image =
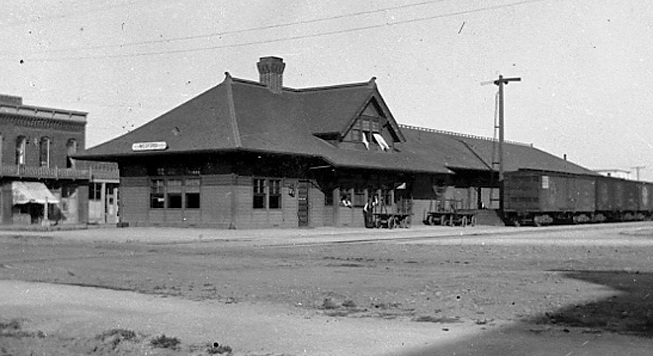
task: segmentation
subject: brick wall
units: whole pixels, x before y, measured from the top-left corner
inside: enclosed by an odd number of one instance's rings
[[[85,125],[80,123],[63,123],[52,120],[36,119],[31,124],[27,118],[18,119],[8,116],[2,116],[2,120],[0,120],[0,134],[2,138],[0,141],[0,162],[4,165],[14,165],[16,162],[16,153],[17,139],[20,135],[26,137],[27,141],[25,156],[25,165],[36,167],[40,166],[39,157],[39,145],[42,137],[50,137],[50,167],[67,168],[68,144],[69,140],[74,139],[77,143],[78,151],[83,150],[85,143]]]

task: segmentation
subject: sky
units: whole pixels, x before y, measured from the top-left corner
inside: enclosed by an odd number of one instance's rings
[[[24,0],[4,3],[0,17],[0,93],[23,97],[24,104],[88,112],[86,147],[91,147],[131,131],[223,81],[227,70],[233,77],[258,80],[256,63],[261,56],[281,56],[285,61],[284,86],[300,88],[362,82],[375,76],[380,91],[398,123],[493,138],[497,86],[485,84],[501,76],[522,78],[505,87],[505,139],[523,142],[592,169],[617,169],[630,171],[633,179],[640,165],[640,180],[653,181],[653,28],[653,2],[646,0],[358,0],[192,1],[170,0]]]

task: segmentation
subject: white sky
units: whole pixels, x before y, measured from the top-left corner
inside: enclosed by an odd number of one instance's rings
[[[284,85],[297,88],[366,81],[375,76],[382,95],[399,123],[492,137],[496,85],[479,85],[500,75],[521,77],[523,81],[506,86],[506,139],[529,143],[592,169],[610,168],[634,171],[633,166],[646,166],[640,178],[653,181],[653,2],[646,0],[376,0],[294,0],[256,1],[106,0],[84,1],[23,0],[4,3],[0,17],[0,93],[22,96],[26,105],[46,106],[88,112],[87,147],[97,145],[143,124],[224,80],[225,70],[240,78],[259,80],[255,64],[261,56],[273,55],[285,58]]]

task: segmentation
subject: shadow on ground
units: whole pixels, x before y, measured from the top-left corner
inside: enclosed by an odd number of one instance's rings
[[[573,327],[591,328],[597,331],[605,331],[653,338],[653,274],[627,271],[560,271],[565,273],[566,277],[606,286],[619,293],[609,298],[585,304],[564,308],[535,319],[534,322],[542,324],[555,324]]]
[[[572,355],[576,356],[605,355],[650,355],[653,348],[653,273],[643,273],[631,271],[559,271],[566,277],[605,286],[616,292],[612,296],[597,301],[565,307],[555,311],[524,320],[512,326],[490,331],[450,344],[427,347],[400,354],[404,356],[430,356],[455,355],[459,356],[496,355],[514,356],[519,355]]]

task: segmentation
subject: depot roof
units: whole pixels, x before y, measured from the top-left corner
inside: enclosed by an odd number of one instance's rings
[[[487,171],[491,169],[497,142],[490,139],[397,124],[379,91],[374,78],[366,82],[301,89],[282,87],[276,91],[270,90],[269,86],[258,82],[234,78],[227,72],[223,82],[140,127],[124,135],[89,149],[77,155],[79,159],[114,161],[141,156],[211,152],[245,151],[317,157],[336,167],[451,174],[457,170],[476,170]],[[397,139],[398,149],[391,152],[376,152],[343,148],[324,138],[327,134],[342,138],[360,113],[372,101],[382,108]],[[524,168],[541,169],[571,173],[596,174],[592,171],[528,145],[507,142],[504,149],[506,171]]]

